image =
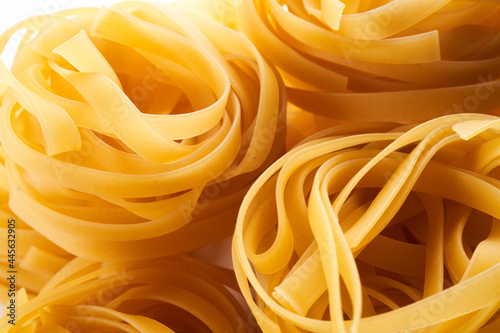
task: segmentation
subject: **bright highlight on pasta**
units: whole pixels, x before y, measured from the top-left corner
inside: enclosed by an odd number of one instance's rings
[[[249,190],[239,213],[233,244],[233,260],[239,284],[252,311],[264,332],[297,332],[301,330],[316,332],[496,332],[500,323],[500,204],[500,118],[488,115],[462,114],[441,117],[416,126],[404,126],[388,123],[359,123],[339,126],[317,133],[306,142],[290,151],[264,172]]]
[[[26,33],[10,70],[0,61],[0,78],[7,86],[1,107],[0,138],[6,153],[6,166],[11,188],[9,207],[25,222],[60,247],[77,256],[96,261],[123,261],[143,259],[190,251],[231,235],[239,204],[251,181],[283,152],[285,129],[285,100],[284,87],[276,73],[247,39],[235,31],[212,22],[189,18],[170,6],[129,0],[108,8],[71,10],[19,23],[1,36],[1,51],[12,35]],[[33,27],[31,23],[44,21],[44,25]]]
[[[240,0],[238,4],[239,26],[264,55],[278,67],[287,85],[289,100],[304,110],[315,114],[346,121],[375,121],[420,122],[451,113],[499,113],[500,95],[500,6],[498,1],[462,1],[440,0],[425,1],[405,0],[382,1],[296,0]]]
[[[45,332],[190,332],[249,332],[251,328],[244,310],[230,291],[237,289],[237,284],[231,271],[181,255],[168,258],[148,261],[111,264],[102,264],[77,258],[65,265],[44,287],[38,296],[30,300],[22,300],[16,325],[9,325],[4,317],[0,322],[0,331],[5,332]]]

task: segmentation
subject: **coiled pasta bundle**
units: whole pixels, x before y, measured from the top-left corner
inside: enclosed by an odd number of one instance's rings
[[[6,162],[11,188],[9,206],[15,214],[51,241],[74,255],[97,261],[125,261],[156,257],[193,250],[232,235],[239,203],[252,180],[281,154],[284,144],[285,98],[284,87],[277,74],[245,37],[231,29],[207,20],[191,19],[168,5],[131,1],[99,9],[87,8],[64,11],[50,16],[34,17],[16,25],[1,37],[2,51],[9,38],[24,36],[11,69],[0,63],[0,78],[8,87],[1,103],[0,138],[7,155]]]
[[[388,1],[290,0],[240,0],[238,6],[239,26],[265,56],[279,68],[286,82],[290,101],[308,112],[344,121],[377,121],[420,122],[444,115],[458,113],[487,113],[498,114],[500,99],[500,7],[498,1],[453,1],[449,0],[431,1],[400,0]]]
[[[441,117],[413,127],[384,123],[362,123],[342,125],[317,133],[308,141],[290,151],[263,173],[250,189],[242,204],[233,241],[233,260],[239,284],[251,309],[264,332],[408,332],[497,332],[500,321],[500,118],[489,115],[461,114]]]
[[[237,289],[237,284],[231,271],[199,261],[184,255],[176,255],[172,257],[148,261],[107,264],[98,263],[78,258],[74,259],[61,269],[44,287],[37,297],[18,303],[16,325],[7,324],[8,317],[0,319],[0,331],[5,332],[102,332],[106,331],[139,332],[243,332],[252,330],[246,313],[231,291]]]

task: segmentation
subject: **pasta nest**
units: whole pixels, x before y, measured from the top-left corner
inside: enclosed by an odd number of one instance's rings
[[[106,8],[87,8],[63,11],[49,16],[32,17],[16,25],[2,35],[2,51],[8,41],[20,43],[11,69],[0,62],[0,78],[3,82],[0,128],[0,139],[6,154],[6,167],[10,185],[9,207],[21,219],[57,245],[77,256],[96,261],[121,261],[145,259],[193,250],[231,235],[239,204],[250,183],[283,152],[285,131],[285,87],[273,67],[264,60],[253,45],[242,34],[214,22],[185,14],[172,6],[129,1]]]
[[[396,1],[284,0],[237,0],[238,27],[247,35],[263,54],[278,67],[286,83],[290,102],[303,109],[314,114],[345,121],[370,121],[421,122],[440,116],[455,113],[489,113],[498,115],[500,99],[500,38],[500,7],[497,1],[455,1],[449,0],[427,1],[400,0]]]
[[[388,123],[362,123],[341,125],[318,133],[286,154],[261,175],[250,189],[242,204],[233,241],[233,261],[239,284],[252,311],[264,332],[296,332],[300,329],[311,332],[495,332],[499,326],[500,261],[500,118],[488,115],[463,114],[441,117],[416,126],[404,126]]]
[[[105,331],[170,333],[175,332],[241,332],[252,331],[252,324],[236,297],[237,284],[232,271],[196,260],[184,255],[175,255],[168,258],[142,261],[107,264],[98,263],[78,258],[72,260],[48,281],[38,296],[29,300],[20,291],[17,297],[17,318],[15,326],[7,323],[8,316],[0,320],[0,330],[12,332],[101,332]]]

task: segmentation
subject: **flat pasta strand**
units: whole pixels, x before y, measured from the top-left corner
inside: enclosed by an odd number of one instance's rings
[[[194,250],[232,235],[238,205],[252,180],[284,150],[286,100],[284,86],[278,74],[244,36],[217,23],[190,18],[173,7],[132,1],[98,9],[75,9],[54,14],[35,31],[27,19],[3,34],[2,41],[6,41],[21,29],[38,32],[36,36],[21,43],[11,69],[0,63],[0,79],[8,86],[2,98],[0,138],[6,152],[5,165],[11,191],[9,206],[17,216],[45,237],[70,253],[91,260],[112,262],[145,259]]]
[[[417,123],[447,114],[466,113],[482,113],[497,114],[500,98],[498,65],[499,25],[498,15],[500,8],[497,1],[479,1],[474,3],[459,1],[415,1],[411,0],[379,1],[297,0],[243,0],[237,2],[236,15],[239,29],[247,35],[262,53],[276,64],[286,83],[289,101],[301,109],[314,115],[344,121],[393,121],[405,123]],[[323,123],[322,129],[331,126]]]
[[[8,317],[0,319],[0,330],[7,332],[24,332],[32,330],[39,332],[73,332],[77,330],[84,332],[93,332],[113,329],[125,332],[173,332],[177,330],[184,330],[204,332],[213,331],[244,331],[252,329],[245,312],[230,290],[238,287],[233,273],[229,270],[202,262],[184,255],[149,261],[105,264],[75,258],[62,267],[45,285],[38,295],[26,302],[18,309],[16,325],[12,325],[7,322]]]
[[[447,332],[452,331],[475,332],[487,323],[493,327],[498,320],[500,259],[497,254],[500,211],[498,201],[500,188],[498,132],[500,119],[489,115],[461,114],[442,117],[409,128],[394,124],[389,130],[376,123],[342,125],[320,132],[293,149],[268,168],[251,187],[240,209],[233,242],[233,262],[240,287],[253,313],[264,332],[295,332],[299,330],[314,332]]]

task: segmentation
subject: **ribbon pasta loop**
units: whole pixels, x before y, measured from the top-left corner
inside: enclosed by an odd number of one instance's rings
[[[409,0],[375,1],[305,0],[242,0],[237,2],[237,27],[247,35],[262,53],[276,65],[286,83],[289,101],[297,107],[316,116],[345,121],[391,121],[403,123],[418,123],[444,115],[460,113],[484,113],[498,115],[500,101],[499,42],[500,26],[498,22],[500,7],[498,1],[479,1],[472,3],[462,1],[442,0],[421,1]]]
[[[35,30],[27,19],[3,34],[1,40],[7,40],[24,28],[37,35],[23,40],[10,70],[0,61],[0,78],[8,87],[3,95],[0,116],[0,139],[6,152],[5,167],[9,177],[11,192],[8,205],[16,215],[48,239],[72,254],[91,260],[112,262],[145,259],[190,251],[231,236],[239,203],[252,180],[283,152],[285,132],[285,88],[277,72],[242,34],[214,22],[192,18],[174,7],[135,1],[127,1],[98,9],[73,9],[54,14]]]
[[[454,331],[475,332],[486,324],[496,328],[500,319],[499,285],[500,267],[499,247],[500,209],[500,163],[499,118],[491,115],[461,114],[437,118],[419,125],[407,126],[373,123],[340,125],[318,133],[291,150],[264,172],[251,187],[241,206],[232,245],[233,261],[239,285],[255,317],[265,332],[294,332],[301,330],[312,332],[449,332]]]

